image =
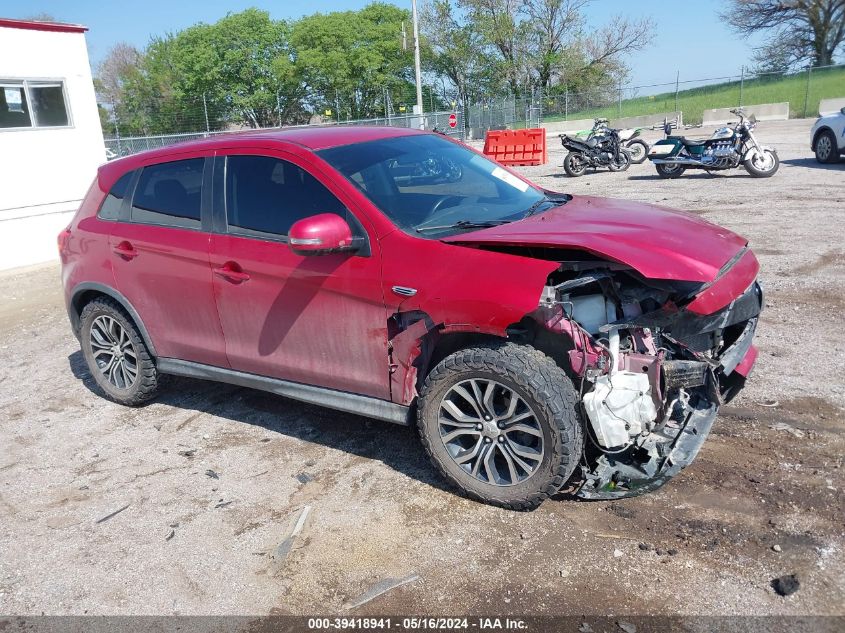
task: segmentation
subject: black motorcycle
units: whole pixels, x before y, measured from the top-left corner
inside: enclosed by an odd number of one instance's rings
[[[560,135],[562,145],[569,151],[563,162],[564,171],[571,177],[577,177],[583,175],[588,167],[596,168],[605,167],[614,172],[627,170],[631,163],[631,156],[629,151],[623,147],[617,130],[606,127],[599,127],[585,139],[581,139],[564,134]]]

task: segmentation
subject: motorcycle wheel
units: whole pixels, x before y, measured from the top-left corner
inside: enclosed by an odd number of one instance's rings
[[[630,153],[626,150],[620,150],[620,151],[616,160],[612,161],[608,164],[610,171],[615,172],[625,171],[630,167],[631,161]]]
[[[662,164],[656,164],[655,167],[659,177],[669,179],[676,178],[682,175],[685,169],[683,166],[675,164]]]
[[[762,150],[762,152],[755,154],[755,156],[744,161],[744,166],[746,170],[752,177],[759,178],[771,177],[778,171],[779,165],[779,158],[776,152],[768,150]]]
[[[569,152],[565,158],[563,164],[564,169],[568,176],[573,177],[578,177],[584,174],[588,166],[586,161],[580,153],[576,152]]]
[[[641,139],[636,139],[626,144],[626,148],[629,152],[631,156],[631,164],[641,164],[646,160],[649,149],[648,143]]]

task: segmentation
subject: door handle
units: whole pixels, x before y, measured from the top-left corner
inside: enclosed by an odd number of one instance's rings
[[[138,251],[134,249],[130,242],[126,241],[123,241],[118,244],[112,247],[113,252],[126,260],[131,260],[139,255]]]
[[[250,279],[250,275],[240,269],[240,266],[233,262],[227,262],[224,266],[212,269],[213,273],[235,283],[242,283]]]

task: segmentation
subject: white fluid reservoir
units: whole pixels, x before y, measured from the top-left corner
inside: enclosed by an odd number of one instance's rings
[[[576,321],[587,331],[592,334],[597,334],[601,326],[616,320],[615,307],[600,294],[567,298],[563,297],[563,307],[567,315]]]

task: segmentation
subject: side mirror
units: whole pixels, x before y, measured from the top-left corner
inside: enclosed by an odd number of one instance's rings
[[[350,227],[342,217],[331,213],[324,213],[301,219],[292,225],[288,233],[288,245],[293,252],[299,255],[317,255],[357,250],[360,245],[353,236]]]
[[[844,115],[845,115],[845,107],[843,107],[840,109],[840,113]]]

